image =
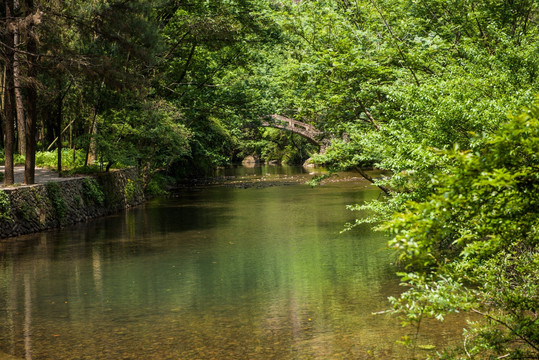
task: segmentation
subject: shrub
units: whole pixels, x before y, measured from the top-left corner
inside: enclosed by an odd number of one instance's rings
[[[103,205],[105,200],[105,196],[101,186],[98,183],[96,179],[88,178],[84,178],[82,183],[83,185],[84,195],[90,200],[99,205]]]
[[[140,186],[139,181],[132,181],[131,179],[127,179],[127,182],[124,189],[125,197],[128,202],[133,200],[139,190]]]
[[[8,219],[10,218],[11,210],[11,202],[8,194],[4,191],[0,190],[0,219]]]
[[[73,150],[65,147],[62,151],[62,166],[66,169],[71,169],[84,166],[85,151],[81,149],[75,151],[75,159],[73,159]],[[36,154],[36,166],[40,167],[57,168],[57,151],[37,151]]]
[[[19,194],[20,196],[20,200],[18,204],[16,209],[14,209],[17,216],[23,218],[25,221],[29,221],[36,216],[35,206],[36,199],[39,203],[39,194],[27,188],[25,189],[21,189]]]
[[[66,216],[67,211],[67,207],[65,201],[61,195],[60,188],[58,184],[54,182],[50,182],[45,185],[46,186],[47,194],[51,202],[53,208],[56,214],[60,221]]]
[[[166,195],[167,193],[166,189],[169,184],[173,182],[173,179],[164,175],[158,173],[158,174],[154,175],[148,184],[146,188],[146,193],[151,196],[157,196]]]
[[[463,152],[456,150],[447,154],[453,162],[446,173],[432,177],[433,194],[424,202],[409,202],[406,211],[399,213],[384,227],[392,232],[394,237],[389,244],[397,253],[406,270],[401,276],[410,289],[393,301],[396,311],[404,316],[405,322],[419,324],[424,315],[443,319],[447,312],[467,311],[480,314],[483,319],[471,324],[467,332],[467,340],[462,353],[474,358],[539,358],[539,229],[539,218],[536,213],[539,206],[539,100],[533,107],[510,119],[495,135],[481,140],[479,146],[471,151]]]

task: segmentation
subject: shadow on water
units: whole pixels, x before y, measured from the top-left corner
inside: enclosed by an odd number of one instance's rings
[[[342,181],[313,188],[303,185],[243,189],[213,186],[200,191],[188,191],[172,198],[155,200],[120,214],[70,228],[33,235],[0,244],[0,351],[21,358],[34,359],[398,359],[427,356],[394,344],[404,332],[395,319],[371,314],[388,308],[387,297],[400,291],[390,256],[384,249],[386,238],[361,226],[350,232],[341,233],[344,224],[359,214],[346,211],[345,205],[376,198],[379,192],[362,181]],[[450,325],[428,324],[420,334],[422,343],[439,347],[455,340],[460,330],[460,322]]]

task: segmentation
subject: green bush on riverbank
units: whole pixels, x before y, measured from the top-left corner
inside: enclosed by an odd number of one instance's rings
[[[464,311],[480,314],[482,319],[471,323],[465,335],[467,340],[461,353],[473,358],[503,358],[518,359],[539,357],[539,217],[539,99],[532,107],[513,117],[494,134],[480,140],[479,145],[468,151],[454,150],[446,153],[451,165],[442,173],[433,176],[430,183],[432,194],[423,202],[410,202],[383,227],[391,232],[394,238],[388,243],[397,253],[405,270],[401,274],[403,282],[410,288],[397,299],[393,299],[396,312],[403,315],[404,323],[419,325],[424,317],[443,319],[447,313]]]

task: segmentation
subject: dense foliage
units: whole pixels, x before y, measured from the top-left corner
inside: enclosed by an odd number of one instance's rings
[[[472,324],[466,335],[465,353],[476,358],[537,358],[539,354],[539,218],[536,213],[539,206],[539,101],[531,109],[514,116],[495,133],[481,139],[480,144],[467,151],[453,150],[447,153],[450,163],[445,174],[438,174],[431,177],[432,194],[424,201],[407,203],[405,211],[395,214],[390,222],[384,225],[394,236],[389,245],[397,251],[400,260],[408,271],[400,275],[411,288],[398,299],[393,299],[397,311],[403,313],[408,322],[419,323],[424,316],[433,316],[441,319],[448,312],[471,311],[481,315],[483,319]]]
[[[0,62],[4,159],[6,167],[5,184],[13,183],[12,164],[26,161],[27,183],[33,182],[32,168],[38,163],[72,168],[105,170],[113,166],[138,166],[144,187],[160,192],[150,180],[206,173],[217,167],[253,154],[267,161],[300,163],[309,157],[333,170],[354,169],[385,192],[385,198],[350,209],[370,209],[372,215],[357,222],[379,222],[395,236],[391,242],[407,269],[404,281],[413,287],[395,302],[396,309],[415,322],[425,315],[442,316],[446,311],[465,310],[481,313],[486,319],[471,330],[465,351],[468,356],[537,356],[537,241],[536,233],[537,105],[533,98],[539,93],[539,3],[535,0],[312,0],[248,0],[70,1],[8,0],[0,11]],[[317,149],[300,136],[273,129],[254,127],[264,116],[277,114],[312,124],[332,139],[332,144],[323,155],[315,155]],[[384,177],[371,178],[365,169],[373,166],[384,171]],[[529,111],[505,119],[525,106],[531,106]]]

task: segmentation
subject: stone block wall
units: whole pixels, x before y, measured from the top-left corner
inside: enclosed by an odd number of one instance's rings
[[[62,181],[34,185],[0,189],[0,239],[27,234],[70,225],[90,219],[115,213],[128,207],[140,204],[145,200],[137,170],[130,168],[86,177],[68,178]]]

